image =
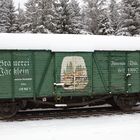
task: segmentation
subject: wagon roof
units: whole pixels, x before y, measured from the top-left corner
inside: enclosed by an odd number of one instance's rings
[[[64,51],[69,52],[77,51],[84,52],[88,52],[98,50],[116,50],[121,51],[125,50],[130,51],[140,50],[140,37],[134,37],[114,36],[107,36],[87,35],[79,35],[53,34],[5,34],[1,33],[0,36],[0,49],[13,49],[32,50],[50,50],[58,52],[62,52]]]

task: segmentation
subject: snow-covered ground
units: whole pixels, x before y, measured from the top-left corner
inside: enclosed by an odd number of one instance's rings
[[[111,140],[130,140],[134,139],[135,140],[140,138],[139,134],[140,130],[140,114],[136,113],[137,114],[128,114],[118,115],[104,116],[81,118],[75,118],[69,119],[71,118],[63,119],[42,120],[28,121],[21,121],[8,122],[0,121],[0,140],[26,140],[30,139],[35,140],[106,140],[104,139]]]

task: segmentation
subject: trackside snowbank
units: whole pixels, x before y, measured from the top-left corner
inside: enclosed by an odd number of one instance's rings
[[[132,114],[128,115],[118,115],[106,116],[96,117],[78,118],[72,119],[44,120],[29,121],[17,122],[4,122],[0,121],[0,139],[3,140],[26,140],[30,139],[35,140],[107,140],[119,140],[126,140],[139,139],[140,125],[140,114]]]

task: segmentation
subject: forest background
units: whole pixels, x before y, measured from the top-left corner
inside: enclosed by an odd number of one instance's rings
[[[24,8],[21,8],[20,3],[16,7],[13,0],[0,0],[0,33],[29,33],[62,34],[83,34],[106,35],[119,35],[132,36],[136,36],[140,35],[140,0],[85,0],[81,1],[73,0],[28,0],[25,4]]]

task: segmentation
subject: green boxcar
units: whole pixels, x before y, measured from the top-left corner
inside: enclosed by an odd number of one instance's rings
[[[56,53],[49,51],[0,51],[0,99],[5,98],[34,98],[48,96],[76,96],[89,95],[108,94],[133,93],[138,93],[140,90],[140,75],[139,71],[140,63],[140,52],[135,52],[101,51],[97,51],[92,53],[82,52],[56,52]],[[58,85],[64,83],[64,86]]]
[[[46,102],[47,105],[54,105],[58,103],[67,105],[72,106],[76,106],[93,105],[100,100],[99,99],[107,101],[109,99],[115,98],[119,95],[126,95],[134,98],[133,102],[136,102],[139,96],[140,90],[140,51],[106,51],[84,52],[56,52],[41,50],[1,50],[0,53],[0,101],[5,103],[10,102],[14,103],[19,104],[19,100],[22,103],[29,100],[35,103],[39,101]],[[132,104],[132,102],[124,105],[125,98],[121,98],[119,101],[123,99],[123,106]],[[113,100],[118,103],[119,106],[118,100]]]

